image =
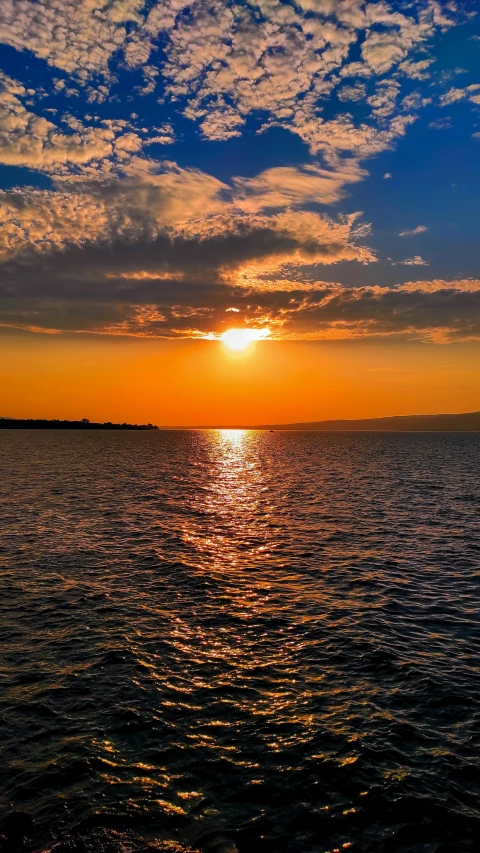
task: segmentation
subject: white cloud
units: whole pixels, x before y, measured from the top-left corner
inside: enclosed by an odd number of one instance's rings
[[[402,109],[409,112],[413,110],[419,110],[431,103],[433,99],[424,97],[418,92],[410,93],[402,99],[401,104]]]
[[[407,229],[401,232],[400,232],[399,236],[412,236],[420,234],[428,231],[428,227],[423,225],[419,225],[412,229]]]
[[[396,81],[383,80],[377,84],[375,93],[368,98],[367,102],[372,108],[372,114],[378,119],[384,119],[390,116],[394,111],[396,106],[396,102],[400,89],[400,84]]]
[[[155,142],[163,145],[172,143],[175,138],[172,126],[168,123],[152,128],[154,135],[145,137],[146,128],[140,133],[135,130],[131,122],[123,120],[98,120],[95,126],[89,126],[71,114],[64,113],[60,120],[62,127],[28,109],[23,103],[28,101],[26,90],[22,84],[8,77],[0,71],[0,163],[13,166],[22,166],[51,174],[59,179],[92,178],[102,179],[120,169],[144,146]],[[49,109],[47,113],[55,115],[57,111]]]
[[[71,0],[0,0],[0,41],[33,54],[57,70],[53,94],[61,109],[40,109],[45,91],[36,92],[4,76],[0,102],[0,162],[45,171],[53,180],[54,190],[18,190],[0,194],[0,260],[6,261],[0,285],[19,295],[7,322],[44,327],[48,320],[55,327],[134,334],[201,335],[218,327],[220,312],[236,309],[243,323],[266,320],[285,337],[333,337],[406,333],[467,337],[475,335],[471,297],[478,292],[477,282],[412,282],[393,288],[361,287],[348,289],[331,282],[311,282],[311,266],[348,261],[370,264],[377,258],[364,242],[369,230],[354,216],[334,218],[302,208],[338,202],[366,173],[360,162],[394,146],[431,99],[412,89],[412,81],[431,77],[430,39],[456,22],[455,5],[426,0],[404,3],[352,0]],[[322,162],[270,168],[248,178],[237,176],[228,181],[170,162],[147,159],[150,144],[170,145],[176,138],[170,123],[142,129],[141,105],[128,123],[73,114],[82,101],[99,104],[118,96],[112,88],[114,60],[125,74],[136,68],[131,97],[150,96],[193,121],[206,140],[227,140],[243,133],[248,117],[261,116],[262,130],[277,126],[296,134]],[[441,106],[463,101],[480,105],[480,83],[444,92]],[[428,266],[418,254],[395,263],[410,266]],[[405,237],[426,232],[426,225],[400,232]],[[72,98],[71,112],[65,114],[65,97]]]
[[[229,235],[265,234],[261,257],[270,256],[274,268],[279,263],[330,263],[342,260],[375,261],[373,253],[359,242],[368,232],[366,225],[358,226],[356,214],[335,221],[325,215],[289,209],[308,201],[312,192],[302,172],[291,171],[288,182],[274,168],[251,179],[235,178],[230,186],[199,170],[183,169],[167,160],[160,164],[134,156],[121,167],[123,177],[102,181],[68,181],[57,191],[26,190],[2,193],[0,199],[0,220],[2,227],[0,254],[3,259],[58,250],[66,246],[102,245],[119,240],[153,242],[164,233],[168,238],[198,241],[224,239]],[[314,194],[339,191],[324,188],[321,175]],[[284,246],[279,253],[278,240]],[[265,213],[269,208],[275,208],[275,212]]]
[[[427,79],[431,76],[429,70],[428,70],[435,60],[432,59],[425,59],[420,61],[406,60],[399,65],[399,69],[408,77],[412,79],[421,80]]]
[[[235,195],[235,204],[241,209],[247,212],[256,212],[270,208],[287,207],[298,207],[313,203],[330,204],[342,198],[345,194],[345,186],[362,180],[366,173],[353,159],[337,163],[337,169],[328,170],[313,166],[306,166],[302,169],[291,167],[279,167],[266,170],[256,177],[248,179],[238,178],[234,180],[236,190]]]
[[[450,281],[435,279],[436,280],[408,282],[401,285],[397,285],[396,289],[401,291],[416,292],[423,292],[430,293],[443,291],[466,292],[480,292],[480,280],[472,279],[462,279]]]
[[[395,262],[393,264],[394,266],[399,264],[409,266],[428,266],[428,262],[423,259],[419,255],[413,256],[415,257],[405,259],[401,261]]]
[[[109,127],[85,128],[80,132],[64,133],[50,121],[27,110],[24,106],[21,99],[26,93],[23,86],[0,72],[0,162],[7,165],[22,166],[50,171],[58,169],[66,164],[79,165],[106,158],[114,153],[116,142],[115,134]]]
[[[366,93],[366,85],[362,83],[358,83],[350,86],[344,86],[338,90],[338,98],[342,101],[346,102],[350,101],[355,102],[365,99]]]
[[[438,4],[432,0],[424,4],[412,4],[406,15],[385,2],[306,0],[298,5],[254,0],[249,4],[219,0],[194,0],[189,5],[189,15],[184,15],[185,1],[166,4],[155,4],[126,47],[128,61],[138,64],[146,61],[148,40],[167,30],[166,59],[162,71],[170,97],[187,102],[184,115],[198,123],[204,136],[213,140],[224,140],[240,135],[248,114],[264,110],[268,115],[264,128],[276,123],[302,136],[313,152],[355,151],[364,144],[374,154],[389,147],[403,132],[408,121],[405,116],[389,127],[382,126],[386,117],[393,117],[395,96],[400,85],[392,80],[384,82],[389,94],[379,91],[372,102],[374,120],[382,123],[381,128],[365,125],[355,126],[346,113],[326,122],[320,115],[319,99],[328,96],[337,83],[331,73],[369,77],[385,73],[401,60],[403,74],[422,79],[431,61],[428,57],[415,61],[407,58],[410,52],[424,45],[439,30],[455,24],[452,5],[448,17],[440,13]],[[339,101],[357,101],[365,95],[364,84],[339,88]],[[348,63],[349,50],[355,42],[361,46],[363,62]],[[350,122],[351,126],[347,141],[345,131]]]
[[[433,120],[429,123],[429,127],[433,129],[439,130],[443,130],[448,129],[452,127],[451,121],[449,117],[441,118]]]
[[[443,94],[440,99],[440,106],[447,106],[464,100],[468,100],[475,104],[480,104],[480,84],[472,84],[463,88],[450,88],[447,93]]]
[[[30,50],[38,57],[59,69],[82,76],[105,70],[111,57],[126,41],[126,23],[141,23],[140,12],[144,5],[144,0],[114,0],[110,3],[93,0],[46,0],[42,3],[19,0],[0,0],[0,23],[1,41],[19,50]]]
[[[41,3],[28,3],[23,0],[0,0],[0,39],[20,50],[30,50],[53,66],[74,77],[75,86],[62,78],[57,83],[62,94],[76,95],[83,85],[92,104],[109,98],[112,59],[121,51],[128,66],[143,68],[144,84],[136,89],[137,94],[152,94],[157,85],[166,85],[166,97],[196,123],[205,139],[223,141],[240,135],[250,114],[265,113],[264,129],[277,125],[299,135],[313,154],[321,154],[330,165],[342,152],[357,159],[373,156],[393,146],[430,99],[409,95],[398,105],[404,78],[424,79],[432,60],[423,54],[434,34],[456,24],[458,16],[451,2],[445,12],[435,0],[409,3],[401,13],[394,2],[353,0],[308,0],[280,3],[269,0],[151,0],[45,0]],[[356,122],[340,105],[362,100],[370,107],[369,121]],[[338,85],[338,113],[326,119],[322,114],[322,103]],[[349,63],[350,52],[355,44],[362,59]],[[351,74],[361,78],[353,85],[341,84]],[[389,71],[391,78],[378,81],[372,92],[370,83]],[[160,36],[165,53],[154,50]],[[473,91],[468,97],[474,102],[477,96]]]

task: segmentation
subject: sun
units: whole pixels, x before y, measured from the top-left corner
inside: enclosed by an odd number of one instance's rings
[[[220,340],[230,349],[235,350],[243,350],[252,342],[266,338],[270,335],[270,329],[233,328],[226,331],[220,336]]]

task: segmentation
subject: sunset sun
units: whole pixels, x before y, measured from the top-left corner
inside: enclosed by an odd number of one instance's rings
[[[270,335],[270,329],[265,329],[233,328],[226,331],[220,336],[220,340],[230,349],[235,350],[243,350],[251,343],[258,340],[264,339]]]

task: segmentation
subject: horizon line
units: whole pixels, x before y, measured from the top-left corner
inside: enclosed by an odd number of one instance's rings
[[[87,428],[93,429],[97,426],[128,427],[141,427],[166,431],[197,430],[260,430],[329,431],[349,430],[368,431],[369,426],[379,426],[410,425],[410,431],[418,431],[418,427],[432,422],[444,422],[443,427],[446,432],[449,425],[462,426],[458,421],[468,421],[462,425],[464,431],[480,431],[480,410],[465,412],[392,415],[364,418],[331,418],[322,420],[260,423],[208,424],[191,424],[187,425],[169,424],[156,425],[150,422],[146,424],[137,424],[107,421],[91,421],[86,418],[71,419],[63,418],[23,418],[7,416],[0,416],[0,422],[11,421],[18,423],[67,424],[82,424]]]

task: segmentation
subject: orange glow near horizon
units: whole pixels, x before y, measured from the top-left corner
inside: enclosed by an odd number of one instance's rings
[[[473,411],[480,409],[480,343],[442,345],[386,342],[314,342],[261,341],[240,351],[230,350],[220,340],[160,340],[11,333],[0,335],[0,416],[57,418],[146,423],[150,422],[165,426],[191,425],[232,427],[246,425],[310,421],[334,418],[362,418],[409,414]]]

